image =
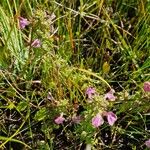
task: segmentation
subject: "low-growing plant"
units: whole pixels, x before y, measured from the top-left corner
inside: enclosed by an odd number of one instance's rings
[[[150,57],[149,43],[150,1],[138,0],[129,1],[125,0],[116,1],[102,0],[94,0],[90,1],[80,0],[69,1],[65,0],[61,1],[36,0],[32,1],[27,0],[17,1],[19,0],[9,1],[7,0],[0,3],[0,149],[12,149],[19,150],[23,149],[56,150],[77,150],[81,149],[89,150],[108,149],[117,150],[130,149],[137,150],[150,148],[150,120],[149,116],[150,86]]]

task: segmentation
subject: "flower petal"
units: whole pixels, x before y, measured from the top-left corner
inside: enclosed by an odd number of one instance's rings
[[[115,92],[114,89],[112,89],[107,93],[105,94],[104,99],[107,99],[111,101],[115,101],[116,97],[114,95]]]
[[[30,24],[30,23],[26,18],[20,17],[19,18],[19,23],[20,29],[24,29],[26,26]]]
[[[85,93],[88,97],[90,99],[92,99],[94,94],[96,93],[94,92],[96,92],[94,88],[90,87],[88,88],[87,89]]]
[[[149,149],[150,147],[150,139],[146,141],[145,140],[145,144]]]
[[[41,43],[39,39],[35,39],[32,43],[31,46],[37,48],[41,47]]]
[[[54,122],[57,124],[63,124],[63,121],[66,119],[61,115],[55,119]]]
[[[107,112],[107,120],[109,124],[109,125],[113,126],[114,124],[117,120],[117,116],[112,112]]]
[[[150,82],[146,81],[148,82],[144,82],[144,84],[143,88],[145,92],[150,92]]]
[[[104,122],[104,121],[101,115],[99,113],[94,117],[92,119],[92,125],[97,128],[97,127],[101,126]]]

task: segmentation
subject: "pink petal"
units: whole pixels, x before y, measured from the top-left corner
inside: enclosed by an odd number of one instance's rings
[[[145,92],[150,92],[150,82],[146,81],[148,82],[144,82],[144,84],[143,88]]]
[[[90,87],[88,88],[87,89],[85,93],[88,97],[90,99],[92,99],[94,94],[96,93],[94,92],[96,92],[94,88]]]
[[[104,122],[104,121],[101,115],[99,113],[94,117],[92,119],[92,125],[97,128],[97,127],[101,126]]]
[[[115,101],[116,97],[114,95],[115,92],[114,89],[112,89],[107,93],[105,94],[104,99],[107,99],[111,101]]]
[[[41,43],[39,39],[35,39],[32,43],[31,46],[37,48],[41,47]]]
[[[63,124],[63,121],[66,119],[61,115],[55,119],[54,122],[57,124]]]
[[[112,112],[107,112],[107,120],[109,124],[109,125],[113,126],[114,124],[117,120],[117,116]]]
[[[145,140],[145,144],[149,149],[150,147],[150,139],[146,141]]]
[[[26,18],[20,17],[19,16],[19,21],[20,29],[24,29],[26,26],[30,24],[30,23]]]

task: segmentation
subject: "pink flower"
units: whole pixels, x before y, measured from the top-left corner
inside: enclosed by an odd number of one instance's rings
[[[66,119],[62,116],[64,115],[62,114],[53,121],[57,124],[63,124],[63,121]]]
[[[94,94],[96,93],[94,92],[96,92],[94,88],[90,87],[88,88],[87,89],[85,93],[88,97],[90,99],[92,99]]]
[[[115,101],[116,97],[114,95],[115,92],[114,89],[112,89],[107,93],[105,94],[104,98],[110,100],[111,101]]]
[[[150,147],[150,139],[146,141],[145,140],[145,144],[149,149]]]
[[[24,29],[26,26],[30,24],[30,23],[26,18],[20,17],[19,18],[19,23],[20,29]]]
[[[113,126],[114,124],[117,120],[117,116],[112,112],[106,112],[106,114],[107,120],[110,126]]]
[[[144,87],[143,88],[145,92],[150,92],[150,82],[146,81],[148,82],[144,82]]]
[[[41,41],[39,39],[35,39],[32,43],[31,46],[35,48],[37,48],[41,47]]]
[[[98,113],[95,117],[92,118],[92,125],[96,128],[100,126],[104,123],[104,121],[101,115],[101,114]]]

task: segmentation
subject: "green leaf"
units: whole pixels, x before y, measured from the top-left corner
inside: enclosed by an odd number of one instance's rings
[[[13,102],[9,102],[9,106],[8,104],[7,109],[11,109],[10,110],[14,108],[15,108],[15,106]]]
[[[11,138],[13,139],[9,139],[8,137],[0,136],[0,141],[5,141],[10,140],[8,141],[19,143],[24,145],[30,149],[32,148],[25,143],[19,140],[15,139]],[[0,145],[0,149],[1,147],[3,145]]]
[[[38,121],[40,121],[44,120],[47,115],[47,109],[45,108],[41,108],[35,115],[34,119]]]
[[[103,67],[103,73],[108,74],[110,70],[110,66],[108,62],[104,62]]]
[[[27,107],[27,102],[23,101],[19,103],[17,107],[17,110],[20,111],[24,111]]]

